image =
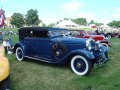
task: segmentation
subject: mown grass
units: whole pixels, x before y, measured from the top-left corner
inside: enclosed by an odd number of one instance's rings
[[[15,35],[3,35],[3,40],[6,38],[8,38],[12,40],[13,42],[14,45],[17,41],[18,43],[18,37]],[[9,31],[18,32],[18,29],[16,28],[0,28],[0,31],[4,31],[9,32]]]
[[[56,65],[45,63],[38,61],[28,59],[24,59],[26,60],[20,62],[16,60],[15,55],[9,55],[7,56],[10,62],[11,70],[10,77],[11,75],[11,90],[90,90],[91,87],[91,90],[120,90],[120,39],[111,39],[110,42],[112,45],[111,49],[110,47],[110,53],[108,54],[112,56],[112,61],[111,61],[108,63],[99,67],[95,67],[92,71],[90,75],[86,77],[82,76],[78,76],[74,74],[71,70],[69,65]],[[13,40],[17,41],[17,38],[16,40],[14,35],[13,38],[14,36]]]

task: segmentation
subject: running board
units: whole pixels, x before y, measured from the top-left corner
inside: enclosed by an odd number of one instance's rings
[[[52,62],[41,59],[36,58],[27,56],[24,56],[24,57],[36,60],[49,63],[53,63]]]

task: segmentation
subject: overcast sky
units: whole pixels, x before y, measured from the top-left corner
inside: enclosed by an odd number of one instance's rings
[[[18,12],[16,13],[21,13],[25,15],[28,10],[33,9],[37,9],[38,11],[39,17],[44,23],[48,24],[59,20],[65,18],[78,18],[82,17],[87,18],[87,21],[90,21],[92,19],[98,22],[105,23],[107,23],[113,20],[120,20],[120,1],[118,0],[0,0],[0,6],[4,9],[6,13],[5,12],[6,17],[11,16],[13,13]]]

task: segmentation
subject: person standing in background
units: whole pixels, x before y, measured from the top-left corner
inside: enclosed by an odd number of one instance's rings
[[[4,42],[3,40],[3,45],[5,49],[5,54],[8,54],[8,49],[10,48],[10,44],[7,38],[5,38]]]

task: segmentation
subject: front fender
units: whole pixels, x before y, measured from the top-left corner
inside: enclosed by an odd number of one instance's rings
[[[0,57],[4,57],[5,55],[5,53],[4,46],[0,46]]]
[[[92,52],[89,51],[85,49],[78,49],[80,50],[75,50],[70,53],[70,55],[77,54],[83,55],[84,56],[89,59],[94,59],[95,57]]]
[[[9,62],[7,58],[5,57],[0,57],[0,82],[7,78],[9,76],[10,70]]]
[[[106,52],[110,51],[108,49],[108,48],[102,45],[102,46],[99,47],[99,51],[100,50],[105,53]]]
[[[7,78],[10,72],[10,67],[8,59],[5,57],[4,56],[4,51],[5,53],[4,48],[2,45],[0,48],[0,82]]]
[[[53,63],[63,63],[68,62],[66,61],[74,55],[81,55],[89,59],[94,59],[95,57],[92,52],[89,51],[85,49],[79,49],[75,50],[65,55],[62,59],[55,62]]]

